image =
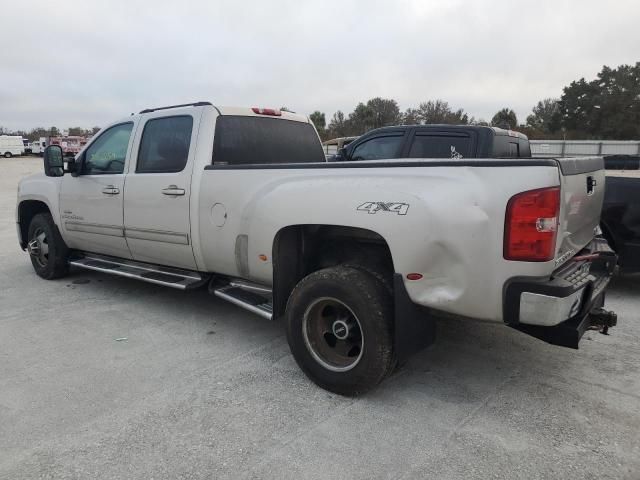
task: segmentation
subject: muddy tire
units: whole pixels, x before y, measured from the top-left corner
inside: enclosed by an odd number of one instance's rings
[[[69,267],[68,261],[69,251],[56,226],[50,214],[48,213],[41,213],[34,216],[29,226],[28,235],[28,251],[34,269],[40,277],[49,280],[59,278],[64,276],[68,273]]]
[[[395,357],[393,351],[393,318],[392,297],[383,283],[371,273],[350,266],[337,266],[316,271],[300,281],[291,294],[286,307],[287,337],[292,354],[300,367],[309,378],[321,387],[338,394],[351,396],[361,394],[377,385],[392,371],[395,365]]]

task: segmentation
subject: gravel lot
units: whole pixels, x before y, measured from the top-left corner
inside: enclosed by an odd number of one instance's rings
[[[67,278],[48,282],[38,278],[16,240],[14,213],[17,181],[24,175],[41,170],[41,158],[1,159],[0,201],[0,479],[43,478],[171,478],[288,478],[383,478],[640,479],[640,276],[615,279],[607,304],[618,312],[620,325],[607,336],[588,331],[579,351],[550,346],[500,325],[456,320],[439,321],[437,343],[419,354],[375,391],[359,399],[342,398],[317,388],[305,378],[290,356],[282,324],[270,323],[201,292],[188,293],[91,272],[77,271]]]

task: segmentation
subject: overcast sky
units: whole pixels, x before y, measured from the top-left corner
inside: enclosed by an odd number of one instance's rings
[[[402,110],[429,99],[442,99],[478,118],[489,119],[501,107],[513,108],[522,122],[538,99],[561,95],[562,87],[579,77],[593,78],[603,65],[615,66],[640,61],[640,1],[455,1],[451,0],[381,1],[275,1],[259,0],[101,1],[18,1],[2,7],[0,31],[0,126],[18,130],[39,127],[99,126],[142,108],[202,100],[221,105],[286,107],[306,115],[317,109],[326,113],[327,121],[338,108],[348,114],[358,102],[377,96],[397,99]]]

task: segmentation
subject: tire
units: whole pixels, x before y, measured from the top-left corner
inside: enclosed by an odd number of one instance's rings
[[[59,278],[64,276],[68,273],[69,267],[68,261],[69,251],[57,228],[50,213],[41,213],[34,216],[29,226],[28,233],[28,250],[33,267],[37,274],[41,278],[49,280]]]
[[[12,157],[12,153],[10,152],[5,152],[4,155],[5,158],[10,158]]]
[[[311,380],[324,389],[343,395],[352,396],[364,393],[380,383],[395,368],[395,356],[393,350],[392,297],[382,282],[369,273],[353,267],[341,265],[316,271],[301,280],[291,293],[286,307],[287,337],[291,351],[298,365]]]

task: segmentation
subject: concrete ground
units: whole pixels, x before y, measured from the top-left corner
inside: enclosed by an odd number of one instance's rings
[[[438,343],[420,353],[372,393],[357,399],[343,398],[317,388],[299,371],[289,352],[282,325],[263,320],[202,292],[187,293],[82,270],[58,281],[43,281],[33,273],[28,256],[17,247],[14,219],[16,184],[21,176],[42,169],[40,158],[1,159],[0,192],[0,479],[28,478],[127,479],[229,478],[284,479],[318,478],[353,479],[391,478],[640,479],[640,277],[617,278],[609,293],[608,304],[619,313],[620,325],[607,336],[588,331],[579,351],[551,346],[500,325],[456,320],[440,320]]]

